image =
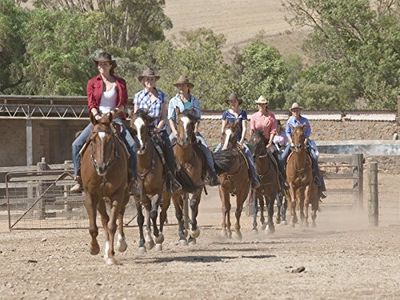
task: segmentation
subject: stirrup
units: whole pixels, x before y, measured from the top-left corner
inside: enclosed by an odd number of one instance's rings
[[[81,193],[82,191],[82,187],[80,183],[78,182],[76,182],[74,186],[71,187],[70,192],[71,193]]]

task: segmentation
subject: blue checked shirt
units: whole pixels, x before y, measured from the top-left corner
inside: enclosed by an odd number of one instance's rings
[[[165,93],[160,90],[157,90],[158,94],[158,99],[155,101],[151,101],[149,92],[147,89],[143,89],[134,95],[133,103],[138,109],[142,109],[146,111],[150,117],[154,118],[155,120],[152,125],[157,126],[161,119],[161,116],[162,108],[166,98]],[[161,130],[166,130],[165,124]]]
[[[192,109],[193,111],[193,115],[199,118],[201,117],[201,113],[200,102],[192,95],[190,95],[190,101],[189,101],[185,103],[180,99],[180,95],[178,94],[170,100],[168,108],[168,120],[171,120],[176,121],[176,113],[175,108],[179,108],[180,113],[181,112]]]
[[[305,124],[305,129],[304,134],[305,138],[309,138],[311,134],[311,127],[308,119],[302,116],[300,116],[300,120],[299,121],[293,116],[291,116],[288,120],[286,125],[286,129],[285,131],[287,136],[290,137],[291,137],[292,131],[292,127],[291,129],[290,125],[293,127],[297,127],[298,125]]]

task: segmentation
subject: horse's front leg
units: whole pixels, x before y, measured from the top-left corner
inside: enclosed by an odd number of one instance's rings
[[[276,223],[279,224],[280,224],[282,218],[281,217],[283,209],[282,207],[283,205],[283,193],[281,192],[279,192],[276,197],[277,206],[277,210]]]
[[[183,213],[183,193],[178,192],[173,194],[172,197],[175,209],[175,212],[178,223],[178,229],[179,243],[182,245],[187,245],[187,239],[186,241],[187,232],[184,226]]]
[[[151,203],[150,199],[146,196],[145,202],[144,205],[144,221],[146,225],[145,234],[145,245],[147,250],[151,250],[155,245],[154,241],[151,234],[151,219],[150,217]]]
[[[162,195],[161,207],[160,216],[160,232],[163,233],[163,228],[167,218],[167,212],[170,205],[171,199],[171,194],[168,192],[164,191]]]
[[[255,190],[253,189],[252,189],[249,196],[250,198],[250,202],[252,203],[253,209],[253,226],[252,231],[257,232],[257,223],[258,205],[258,198]]]
[[[111,199],[111,203],[110,218],[107,225],[108,233],[108,250],[106,246],[106,249],[105,249],[107,257],[105,258],[106,262],[106,264],[111,265],[118,264],[118,262],[115,258],[114,243],[114,239],[117,228],[116,220],[119,213],[120,208],[121,204],[116,200]]]
[[[140,237],[139,238],[139,253],[143,254],[144,253],[146,252],[144,234],[143,230],[144,222],[144,217],[140,200],[136,197],[135,198],[135,203],[137,210],[137,225],[138,223]]]
[[[125,234],[123,228],[124,226],[123,219],[125,212],[126,206],[129,201],[129,194],[130,193],[126,192],[124,197],[124,201],[121,205],[118,215],[118,229],[117,244],[117,248],[119,252],[123,252],[126,251],[127,247],[126,239]]]
[[[235,214],[236,220],[234,234],[235,232],[234,238],[240,240],[242,239],[241,228],[240,223],[240,219],[243,208],[243,205],[246,199],[247,195],[247,193],[239,192],[241,193],[237,193],[236,200],[236,209]]]
[[[98,232],[98,228],[96,223],[97,207],[98,200],[97,200],[96,196],[93,195],[89,193],[86,193],[84,204],[87,211],[88,216],[89,220],[89,232],[91,236],[92,239],[90,245],[90,254],[95,255],[96,255],[100,252],[100,248],[97,240]]]
[[[311,188],[310,186],[306,186],[305,191],[305,224],[308,228],[309,224],[308,220],[309,214],[309,205],[311,201]]]
[[[261,193],[260,198],[260,202],[259,200],[260,206],[260,221],[262,230],[265,230],[267,225],[265,221],[264,211],[265,203],[266,205],[266,200],[265,195],[262,195]]]
[[[230,215],[231,204],[230,203],[230,197],[229,193],[226,188],[222,187],[222,184],[219,188],[219,192],[222,206],[222,236],[224,237],[231,238],[232,233],[231,232],[230,225],[231,227],[230,219],[229,215]]]
[[[292,226],[295,227],[295,225],[298,221],[296,211],[296,193],[293,184],[289,183],[290,201],[290,209],[292,220]]]
[[[269,195],[264,199],[266,199],[268,212],[268,229],[269,233],[273,233],[275,232],[275,228],[273,220],[274,210],[274,204],[275,196],[277,195]]]
[[[198,211],[201,198],[202,188],[200,188],[193,194],[191,200],[190,199],[191,217],[191,229],[190,233],[189,240],[188,239],[189,244],[195,244],[196,242],[196,238],[198,238],[200,234],[200,229],[198,228],[197,221]]]
[[[162,250],[162,244],[164,240],[164,237],[162,233],[160,233],[157,224],[158,213],[158,209],[160,205],[162,197],[161,193],[156,196],[158,197],[153,197],[150,214],[150,217],[152,221],[153,225],[153,236],[154,234],[157,250]]]

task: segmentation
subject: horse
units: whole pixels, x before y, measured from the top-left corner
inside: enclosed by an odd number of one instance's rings
[[[119,232],[118,237],[117,247],[120,252],[124,252],[127,247],[123,230],[123,216],[125,211],[125,207],[129,200],[128,185],[128,161],[129,155],[123,142],[118,135],[117,130],[113,127],[111,114],[107,114],[97,121],[92,114],[90,118],[93,128],[87,144],[82,151],[81,168],[81,175],[83,188],[85,192],[85,198],[84,203],[89,219],[89,232],[92,239],[90,245],[90,253],[95,256],[101,250],[97,241],[98,229],[96,222],[96,214],[98,209],[101,216],[101,220],[105,233],[106,238],[104,258],[107,264],[120,264],[115,258],[114,245],[114,238],[117,227],[116,221],[118,218],[118,228]],[[110,217],[107,213],[106,202],[110,208]]]
[[[244,203],[249,193],[250,187],[249,170],[245,156],[237,142],[236,135],[239,128],[239,122],[234,122],[232,123],[228,123],[221,137],[221,142],[222,146],[220,151],[216,152],[214,156],[220,182],[219,193],[222,204],[222,236],[230,238],[232,237],[230,214],[231,205],[230,200],[230,194],[236,195],[236,221],[234,229],[234,237],[240,240],[242,236],[240,229],[240,219]]]
[[[188,112],[179,113],[177,110],[177,132],[176,141],[173,149],[177,165],[177,176],[182,185],[182,190],[172,194],[172,198],[175,208],[176,216],[179,226],[178,232],[180,245],[195,244],[200,232],[197,222],[198,209],[201,198],[202,191],[205,185],[204,176],[205,178],[206,164],[204,156],[197,144],[196,135],[194,129],[198,118]],[[189,194],[191,194],[190,203],[191,214],[189,238],[187,239],[187,228],[185,228],[184,215],[184,202],[189,200]]]
[[[149,116],[145,111],[140,109],[131,117],[131,126],[134,130],[138,145],[137,156],[138,189],[134,194],[135,203],[138,211],[137,220],[140,235],[139,244],[139,252],[142,253],[146,252],[146,248],[150,251],[155,245],[157,250],[162,250],[162,244],[164,240],[163,228],[166,217],[166,212],[169,206],[170,193],[166,185],[166,173],[164,159],[161,148],[159,147],[154,139],[159,137],[152,130],[150,125],[153,123],[154,119]],[[160,222],[160,230],[157,225],[158,210],[161,205]],[[151,222],[153,226],[153,232],[156,244],[155,244],[151,234]],[[144,236],[143,226],[146,222],[146,233]]]
[[[318,210],[319,202],[319,197],[316,191],[318,189],[313,179],[311,158],[306,148],[304,135],[305,125],[300,125],[292,128],[292,141],[294,145],[292,151],[287,160],[286,175],[289,186],[290,198],[290,208],[292,220],[292,226],[294,227],[298,220],[296,212],[296,205],[299,205],[300,212],[300,216],[302,223],[305,222],[305,225],[308,226],[308,207],[311,202],[312,206],[312,218],[313,226],[315,226],[316,212]],[[306,214],[304,214],[304,204],[306,208]]]
[[[254,196],[254,201],[253,230],[257,232],[257,221],[258,201],[260,204],[260,220],[263,231],[267,226],[270,233],[275,233],[275,228],[273,219],[274,211],[274,202],[280,189],[279,186],[278,168],[276,160],[273,157],[271,153],[266,147],[268,143],[264,135],[261,131],[255,131],[250,138],[250,144],[253,149],[255,160],[257,173],[260,179],[260,186],[253,192]],[[268,211],[268,222],[265,224],[264,211],[264,198]]]

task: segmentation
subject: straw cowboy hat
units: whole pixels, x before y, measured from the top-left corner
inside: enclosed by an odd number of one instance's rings
[[[242,100],[239,98],[237,94],[233,92],[234,93],[231,93],[227,99],[226,98],[225,103],[229,104],[231,100],[237,99],[236,100],[238,101],[239,105],[242,104]]]
[[[143,71],[141,75],[138,76],[138,80],[141,82],[144,77],[153,77],[157,80],[161,77],[156,73],[154,69],[147,67],[149,68],[147,68]]]
[[[114,64],[117,62],[112,58],[111,54],[110,54],[106,52],[98,52],[100,53],[96,53],[95,58],[94,56],[93,60],[95,63],[104,62],[110,62]]]
[[[179,87],[177,86],[185,84],[189,86],[189,88],[193,88],[194,86],[194,84],[190,82],[189,78],[185,75],[181,75],[178,79],[173,85],[176,87]]]
[[[261,95],[255,102],[257,104],[269,104],[269,102],[265,97]]]
[[[302,107],[296,102],[294,103],[293,103],[290,109],[291,113],[294,109],[297,109],[301,110],[304,108]]]

